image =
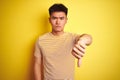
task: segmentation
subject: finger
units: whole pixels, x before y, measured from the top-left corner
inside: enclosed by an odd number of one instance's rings
[[[75,53],[77,52],[72,51],[72,55],[78,59],[79,59],[83,58],[79,55]]]
[[[86,45],[84,41],[78,41],[77,44],[78,44],[83,48],[85,49],[86,47]]]
[[[82,58],[84,55],[84,53],[83,53],[75,47],[73,49],[78,56],[79,54]]]
[[[85,49],[79,45],[77,44],[74,46],[83,53],[85,53]]]
[[[82,62],[82,59],[78,59],[77,65],[79,68]]]
[[[86,49],[86,44],[82,44],[84,43],[80,44],[80,46],[84,49]]]

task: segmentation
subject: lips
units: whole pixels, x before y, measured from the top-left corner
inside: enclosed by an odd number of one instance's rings
[[[58,27],[62,27],[60,26],[55,26]]]
[[[56,30],[61,30],[62,27],[60,26],[55,26]]]

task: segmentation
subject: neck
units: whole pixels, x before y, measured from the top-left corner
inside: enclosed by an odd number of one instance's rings
[[[58,32],[54,32],[52,31],[51,33],[56,36],[60,36],[60,35],[64,34],[64,31]]]

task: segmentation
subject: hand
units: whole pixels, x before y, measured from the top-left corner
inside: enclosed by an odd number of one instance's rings
[[[78,67],[80,67],[81,62],[81,58],[84,56],[85,52],[86,46],[89,46],[92,42],[92,37],[90,35],[86,34],[82,34],[82,36],[81,34],[79,38],[77,38],[76,43],[73,49],[72,53],[78,60]]]
[[[78,59],[78,63],[77,64],[79,68],[81,64],[81,59],[84,55],[85,54],[86,44],[85,40],[81,39],[82,40],[78,40],[73,49],[72,54]]]

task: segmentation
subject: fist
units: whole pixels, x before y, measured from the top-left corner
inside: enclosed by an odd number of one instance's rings
[[[76,58],[81,59],[81,57],[83,57],[85,52],[86,46],[85,42],[83,40],[79,40],[74,46],[73,49],[73,53]]]
[[[84,40],[78,40],[76,44],[74,45],[72,53],[74,57],[75,56],[78,60],[78,67],[79,67],[81,63],[81,59],[84,55],[85,54],[86,44]]]
[[[80,66],[81,62],[81,58],[84,56],[85,52],[86,46],[89,46],[92,42],[92,37],[91,36],[87,34],[84,34],[82,35],[78,38],[74,47],[73,48],[72,52],[73,56],[75,56],[78,60],[78,68]]]

